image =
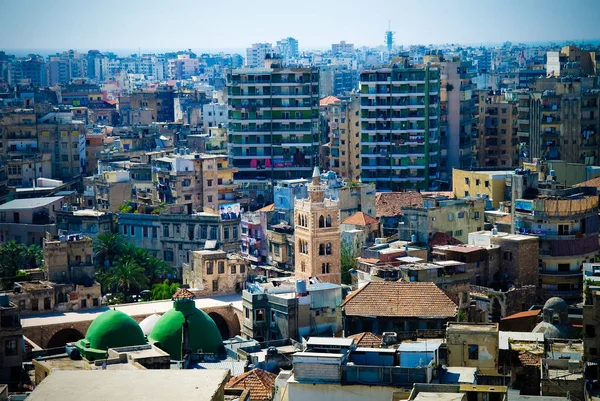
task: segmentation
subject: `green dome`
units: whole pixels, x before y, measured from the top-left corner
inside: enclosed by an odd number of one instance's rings
[[[88,330],[85,338],[89,343],[89,347],[100,350],[105,350],[109,348],[138,345],[146,344],[145,336],[136,321],[125,313],[112,309],[103,313],[93,321]]]
[[[182,360],[181,350],[182,346],[182,329],[186,316],[188,321],[188,348],[194,352],[201,351],[205,353],[217,353],[222,344],[222,338],[217,326],[210,316],[195,307],[195,303],[190,300],[174,301],[174,308],[165,313],[156,323],[151,332],[150,337],[154,344],[171,355],[171,359]]]

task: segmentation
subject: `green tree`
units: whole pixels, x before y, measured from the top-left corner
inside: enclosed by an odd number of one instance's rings
[[[356,269],[357,265],[357,259],[360,255],[360,251],[361,245],[360,240],[355,236],[353,240],[343,240],[341,248],[341,269],[342,283],[348,285],[352,284],[352,272]]]
[[[118,257],[120,257],[124,255],[123,251],[126,246],[125,238],[119,233],[102,233],[97,236],[94,242],[94,248],[96,264],[100,267],[110,267]],[[108,266],[105,265],[107,261]]]
[[[43,251],[36,245],[28,246],[12,241],[0,246],[0,278],[3,280],[1,284],[3,289],[10,289],[15,281],[23,280],[27,274],[23,273],[19,276],[19,270],[24,269],[32,269],[42,267]]]
[[[168,279],[165,279],[162,283],[154,284],[152,287],[151,294],[152,300],[158,300],[171,299],[172,297],[179,288],[179,284],[174,282],[170,283]]]
[[[43,266],[43,250],[39,246],[35,245],[30,245],[26,250],[23,256],[23,266],[20,268],[31,269],[37,268]]]
[[[103,277],[104,284],[108,288],[114,289],[116,293],[120,292],[124,295],[126,300],[135,291],[143,290],[147,288],[148,280],[142,267],[138,266],[135,260],[129,256],[124,258],[119,258],[110,268]]]

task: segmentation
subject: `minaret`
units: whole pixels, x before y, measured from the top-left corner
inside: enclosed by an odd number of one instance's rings
[[[340,221],[339,201],[325,198],[326,185],[322,185],[319,168],[315,166],[311,182],[308,186],[308,199],[295,199],[294,218],[295,234],[295,275],[297,279],[302,279],[308,282],[329,282],[341,285],[341,243],[339,227]]]

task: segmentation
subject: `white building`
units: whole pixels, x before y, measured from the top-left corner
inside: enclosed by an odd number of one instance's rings
[[[211,103],[203,105],[202,116],[203,127],[207,129],[210,127],[217,127],[221,124],[226,125],[228,118],[228,113],[227,104],[219,103]]]
[[[264,66],[264,60],[266,55],[272,53],[273,51],[272,45],[269,43],[256,43],[251,45],[253,46],[246,49],[246,67],[260,67]]]
[[[348,43],[344,42],[346,41],[341,41],[340,43],[336,44],[332,44],[332,52],[334,55],[337,54],[350,54],[354,53],[354,44]]]

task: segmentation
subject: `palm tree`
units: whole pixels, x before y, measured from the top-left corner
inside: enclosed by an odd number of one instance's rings
[[[98,266],[103,267],[110,267],[117,257],[121,256],[126,245],[124,237],[119,233],[113,233],[105,232],[107,233],[102,233],[97,236],[94,242],[95,259]]]
[[[133,258],[119,258],[116,262],[109,270],[104,277],[105,285],[110,288],[115,288],[116,292],[120,291],[124,294],[126,299],[131,294],[133,290],[142,290],[147,288],[148,280],[143,268],[137,265]]]
[[[154,282],[158,278],[162,278],[168,273],[172,272],[173,269],[165,260],[150,256],[148,260],[148,264],[149,265],[145,266],[146,274],[149,278],[150,282]]]
[[[30,245],[26,250],[23,256],[23,268],[33,269],[34,268],[38,268],[42,266],[43,256],[43,251],[39,246],[35,245]]]
[[[7,289],[11,288],[18,270],[24,267],[23,264],[24,256],[27,251],[27,247],[14,241],[10,241],[0,247],[0,276],[2,279],[1,285],[3,289]]]

